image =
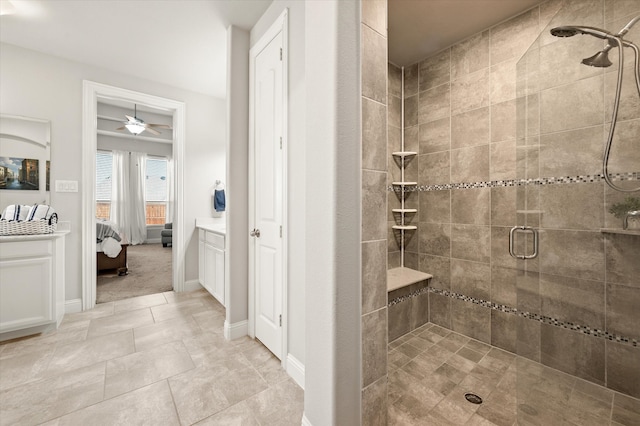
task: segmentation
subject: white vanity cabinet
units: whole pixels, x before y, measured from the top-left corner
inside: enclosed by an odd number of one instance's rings
[[[224,306],[225,304],[225,237],[223,234],[200,228],[199,231],[199,280],[201,285],[208,291]]]
[[[57,232],[52,234],[19,236],[0,236],[0,340],[4,340],[40,332],[52,327],[57,327],[63,318],[65,306],[65,232]]]

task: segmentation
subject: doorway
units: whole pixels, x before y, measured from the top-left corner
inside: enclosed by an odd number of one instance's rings
[[[178,292],[184,290],[184,264],[185,242],[183,234],[183,174],[185,119],[185,107],[184,103],[89,81],[83,81],[83,212],[82,235],[83,293],[82,298],[84,311],[95,306],[97,293],[96,280],[97,272],[96,249],[96,169],[98,101],[107,99],[116,102],[125,102],[151,106],[172,115],[173,139],[172,153],[173,165],[173,182],[171,186],[174,195],[172,242],[172,273],[173,289]]]
[[[173,172],[172,149],[173,142],[172,113],[149,106],[98,97],[97,123],[96,184],[97,280],[96,304],[165,292],[172,290],[172,231],[173,211],[172,192],[168,190],[173,184]]]
[[[258,339],[285,364],[286,356],[286,317],[287,297],[286,260],[287,160],[287,15],[286,9],[250,51],[250,88],[249,191],[250,241],[249,278],[249,334]]]

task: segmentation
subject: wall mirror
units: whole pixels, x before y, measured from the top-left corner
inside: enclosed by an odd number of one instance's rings
[[[35,203],[50,204],[50,169],[51,125],[49,120],[5,114],[0,114],[0,208],[12,204],[31,205]]]

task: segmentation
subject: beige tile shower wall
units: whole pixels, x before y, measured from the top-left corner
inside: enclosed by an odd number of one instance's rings
[[[607,28],[615,32],[640,12],[640,2],[601,0],[553,0],[484,31],[405,70],[406,81],[406,135],[415,135],[418,148],[417,169],[419,185],[484,182],[513,179],[600,175],[603,144],[609,125],[617,68],[598,69],[580,65],[580,60],[602,49],[602,41],[588,37],[556,38],[547,33],[551,26],[578,24]],[[595,328],[639,340],[640,304],[640,266],[634,253],[640,253],[640,237],[601,234],[602,227],[621,227],[621,223],[607,212],[611,204],[626,197],[598,182],[518,187],[495,187],[425,191],[419,194],[418,269],[434,275],[431,286],[563,321]],[[566,372],[640,398],[640,382],[632,378],[640,376],[640,348],[576,332],[430,292],[430,321]],[[632,76],[631,51],[624,62],[626,73],[617,132],[609,168],[611,173],[640,171],[640,105]],[[540,228],[540,256],[526,265],[518,264],[508,253],[509,229],[516,224]],[[630,40],[640,41],[640,24],[626,36]],[[541,214],[515,212],[542,210]]]
[[[392,64],[388,64],[388,109],[387,132],[388,138],[387,157],[388,177],[387,184],[391,185],[393,181],[401,181],[401,176],[400,167],[393,157],[392,153],[401,150],[401,140],[402,136],[401,121],[402,72],[401,68]],[[388,192],[387,196],[388,200],[387,226],[388,234],[387,240],[388,244],[388,269],[401,267],[400,233],[394,231],[392,228],[400,218],[392,212],[392,209],[401,208],[401,202],[394,192]]]
[[[362,425],[387,425],[387,345],[388,341],[386,276],[387,266],[387,182],[387,79],[387,0],[362,0],[361,48],[362,127],[362,301],[361,340],[362,362]]]
[[[419,150],[419,133],[418,120],[419,104],[418,89],[419,85],[418,78],[419,74],[417,64],[410,67],[404,67],[404,150],[418,152]],[[419,258],[418,254],[419,244],[419,226],[417,231],[405,231],[405,242],[404,265],[409,268],[417,270],[419,267]],[[405,200],[405,208],[418,209],[418,215],[405,215],[405,224],[419,225],[419,216],[420,200],[418,192],[413,192],[408,195]],[[417,156],[411,159],[405,166],[405,181],[417,182],[419,177],[419,160]]]

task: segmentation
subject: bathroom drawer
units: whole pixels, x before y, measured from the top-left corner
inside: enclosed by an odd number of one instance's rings
[[[0,245],[0,259],[24,258],[44,256],[50,256],[52,252],[52,242],[49,240],[38,240],[34,241],[21,241],[13,242],[10,244],[4,244]]]
[[[225,237],[215,233],[211,232],[206,232],[206,236],[205,241],[210,244],[216,248],[223,250],[225,249]]]

